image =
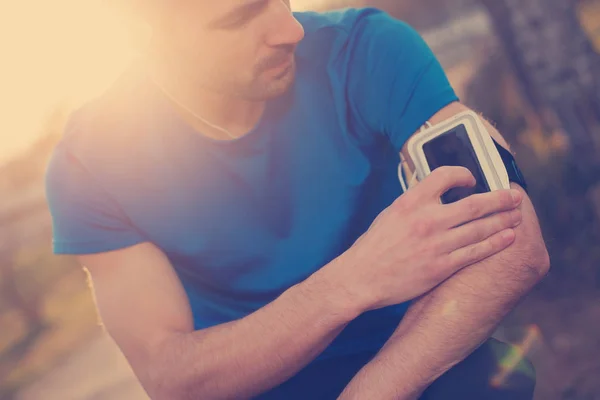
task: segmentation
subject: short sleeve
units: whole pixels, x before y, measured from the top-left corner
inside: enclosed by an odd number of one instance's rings
[[[365,9],[353,25],[349,35],[348,48],[346,94],[349,108],[366,130],[386,134],[390,139],[395,149],[399,151],[410,136],[438,111],[458,99],[442,67],[430,48],[418,32],[406,23],[399,21],[380,11],[372,9]]]
[[[128,247],[143,242],[144,238],[131,224],[115,200],[101,187],[86,170],[80,161],[68,151],[64,144],[60,144],[55,150],[49,164],[46,174],[46,194],[53,222],[53,246],[55,254],[72,254],[76,255],[100,253]]]

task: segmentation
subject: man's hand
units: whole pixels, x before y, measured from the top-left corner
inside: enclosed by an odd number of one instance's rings
[[[521,221],[521,213],[518,208],[523,196],[518,190],[505,190],[475,195],[452,204],[446,205],[440,203],[440,196],[451,188],[459,186],[471,186],[475,184],[474,176],[464,167],[444,167],[436,170],[412,190],[403,195],[379,215],[367,232],[335,263],[331,264],[318,273],[328,274],[329,280],[345,290],[351,299],[360,303],[359,312],[404,302],[426,293],[462,268],[484,259],[508,247],[515,238],[514,229]]]

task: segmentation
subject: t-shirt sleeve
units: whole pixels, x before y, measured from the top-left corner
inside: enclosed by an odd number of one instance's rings
[[[76,255],[100,253],[128,247],[143,242],[144,238],[132,225],[119,206],[84,167],[80,161],[68,151],[64,145],[59,145],[55,150],[48,167],[46,175],[46,194],[53,222],[53,246],[55,254],[72,254]]]
[[[352,114],[367,131],[383,133],[389,137],[395,149],[399,151],[407,139],[438,111],[458,99],[442,67],[430,48],[418,32],[406,23],[396,20],[382,11],[367,9],[362,12],[352,26],[347,43],[348,58],[344,61],[347,66],[346,100]]]

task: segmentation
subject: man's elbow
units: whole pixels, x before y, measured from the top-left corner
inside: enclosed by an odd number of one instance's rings
[[[177,383],[169,380],[168,376],[161,375],[162,370],[163,369],[153,363],[145,367],[138,376],[139,380],[149,397],[153,400],[182,399],[182,396],[180,395]]]
[[[536,284],[546,276],[550,268],[550,259],[549,254],[543,239],[540,235],[532,239],[531,237],[518,235],[515,243],[509,248],[513,256],[513,260],[512,267],[516,269],[518,273],[533,284]]]
[[[524,197],[521,208],[523,219],[521,224],[515,228],[516,236],[515,242],[505,251],[512,262],[512,265],[519,269],[519,272],[523,273],[532,278],[534,285],[546,276],[550,268],[550,258],[533,204],[527,194],[520,188],[523,191]]]
[[[178,377],[178,372],[175,365],[170,371],[166,371],[163,366],[147,366],[144,370],[142,375],[138,377],[149,397],[153,400],[188,400],[201,398],[205,398],[202,388],[201,379],[194,383],[192,388],[192,384],[185,379],[185,371],[179,371],[183,375]]]
[[[537,281],[539,281],[545,277],[549,271],[550,267],[550,260],[549,253],[544,245],[543,248],[537,252],[535,256],[531,257],[527,265],[533,272],[537,278]]]
[[[181,351],[184,347],[186,341],[179,337],[164,343],[156,349],[141,363],[137,363],[137,368],[133,367],[137,376],[144,389],[152,400],[185,400],[203,398],[207,398],[205,391],[207,387],[205,376],[207,375],[204,371],[200,371],[197,365],[193,368],[186,368],[185,357],[181,356]]]

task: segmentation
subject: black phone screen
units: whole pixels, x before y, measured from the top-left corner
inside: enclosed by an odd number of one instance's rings
[[[460,125],[451,131],[449,131],[424,144],[423,148],[425,156],[432,171],[441,166],[462,166],[469,169],[476,179],[476,184],[473,188],[465,187],[455,188],[451,189],[443,195],[441,199],[444,204],[452,203],[476,193],[482,193],[491,191],[477,160],[477,156],[469,139],[465,125]]]

